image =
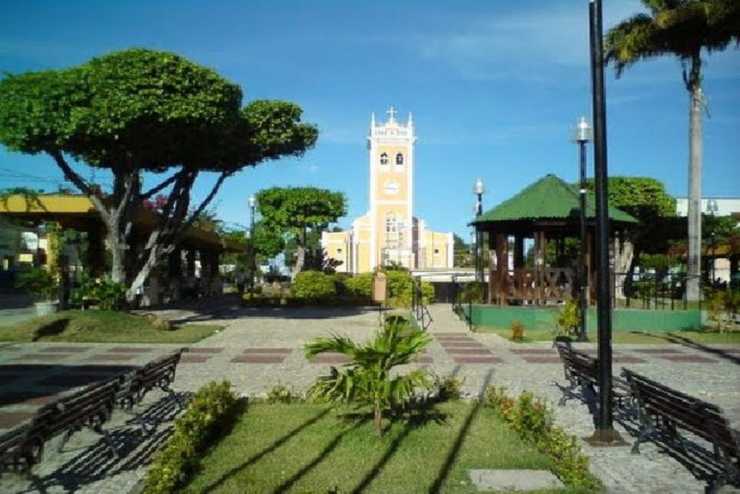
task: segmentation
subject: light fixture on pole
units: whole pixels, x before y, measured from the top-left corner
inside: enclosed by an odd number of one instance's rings
[[[578,341],[584,342],[588,340],[586,327],[588,304],[588,279],[586,253],[587,236],[586,193],[587,195],[586,184],[586,144],[592,140],[592,129],[585,116],[582,116],[576,126],[574,134],[574,141],[578,144],[579,150],[580,163],[579,184],[580,234],[580,248],[578,268],[578,288],[580,316],[579,325]]]
[[[475,261],[476,281],[480,282],[484,282],[485,278],[483,274],[483,265],[481,239],[481,233],[478,225],[476,223],[475,230]],[[482,199],[485,189],[482,179],[479,176],[474,184],[473,191],[476,197],[475,214],[477,220],[483,212]]]
[[[256,251],[254,243],[255,237],[255,210],[257,201],[255,196],[251,195],[248,200],[250,211],[250,254],[249,258],[250,266],[250,289],[253,290],[255,285],[257,265],[256,264]]]

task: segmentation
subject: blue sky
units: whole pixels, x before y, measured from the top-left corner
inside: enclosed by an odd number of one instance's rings
[[[301,159],[273,162],[246,170],[226,183],[217,201],[219,215],[228,222],[248,223],[247,197],[258,189],[275,185],[315,185],[345,192],[349,199],[349,213],[342,225],[366,211],[368,171],[366,140],[370,111],[380,115],[393,103],[404,117],[411,110],[418,130],[415,213],[435,229],[465,235],[473,205],[472,184],[479,175],[487,183],[486,209],[548,172],[573,181],[577,174],[576,148],[569,140],[569,130],[580,114],[590,115],[590,86],[586,0],[497,2],[361,1],[124,1],[4,1],[0,21],[0,71],[18,72],[70,66],[110,51],[135,46],[173,51],[212,68],[242,86],[246,99],[275,98],[294,101],[304,107],[306,120],[317,123],[321,133],[317,146]],[[679,61],[667,58],[635,66],[616,81],[610,68],[607,76],[609,173],[615,175],[648,175],[662,180],[673,195],[686,195],[688,148],[688,98],[681,79]],[[709,55],[705,68],[705,86],[711,118],[705,119],[704,195],[740,196],[740,51],[731,46],[725,53]],[[25,185],[54,189],[61,175],[47,157],[19,155],[0,148],[0,186]],[[606,27],[641,9],[639,2],[630,0],[604,0]],[[213,178],[205,177],[195,191],[201,197]],[[19,175],[35,177],[24,181]]]

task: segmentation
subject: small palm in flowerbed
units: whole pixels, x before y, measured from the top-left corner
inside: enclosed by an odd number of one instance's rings
[[[410,363],[432,340],[426,333],[410,326],[406,321],[395,321],[385,325],[370,341],[364,344],[359,344],[344,336],[335,335],[329,338],[319,338],[305,345],[306,358],[311,358],[321,353],[328,352],[341,353],[351,360],[340,369],[332,366],[329,375],[320,377],[309,392],[309,396],[339,404],[348,404],[357,408],[369,407],[372,412],[374,428],[378,435],[383,435],[383,418],[402,409],[415,400],[417,393],[432,388],[432,382],[426,371],[419,369],[404,374],[392,373],[393,368]]]

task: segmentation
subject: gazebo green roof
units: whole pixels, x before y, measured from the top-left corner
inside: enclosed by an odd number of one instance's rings
[[[525,188],[514,196],[482,214],[471,223],[531,221],[544,220],[561,220],[577,218],[580,208],[579,189],[552,174],[548,174]],[[627,223],[637,223],[636,219],[627,213],[614,207],[609,207],[609,216],[612,221]],[[586,216],[590,219],[595,218],[595,196],[589,192],[586,203]]]

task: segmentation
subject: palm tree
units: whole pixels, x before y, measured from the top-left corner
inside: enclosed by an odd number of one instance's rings
[[[430,337],[420,330],[410,327],[407,322],[391,322],[379,331],[372,340],[364,344],[358,344],[345,336],[333,336],[329,338],[319,338],[305,345],[306,358],[311,358],[323,352],[341,353],[349,357],[350,361],[342,370],[332,367],[329,375],[320,377],[309,394],[337,403],[351,403],[360,407],[369,405],[373,413],[373,424],[378,435],[382,435],[383,412],[403,406],[412,398],[418,389],[427,389],[432,385],[425,371],[418,369],[404,375],[398,374],[391,375],[391,371],[394,367],[410,363],[415,356],[431,341]]]
[[[691,300],[699,300],[699,280],[701,269],[701,198],[702,142],[702,108],[705,104],[702,89],[702,50],[708,53],[722,50],[732,42],[740,45],[740,0],[641,0],[651,14],[641,13],[623,21],[608,31],[606,38],[606,62],[614,64],[618,78],[623,70],[637,61],[665,55],[675,55],[681,60],[684,85],[690,94],[689,129],[688,270],[687,297]]]

